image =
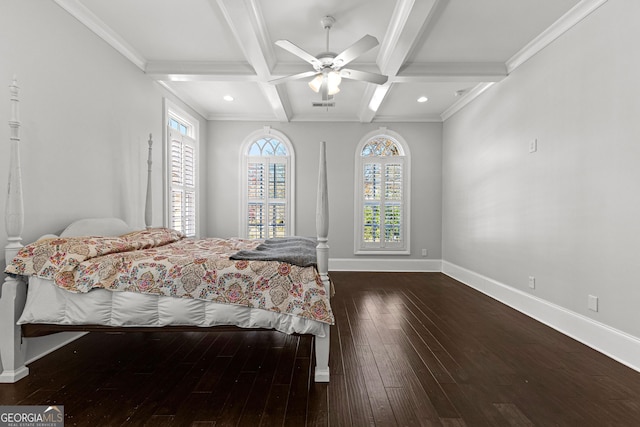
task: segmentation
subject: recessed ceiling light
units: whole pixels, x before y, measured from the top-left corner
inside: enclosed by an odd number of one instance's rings
[[[222,98],[226,101],[230,102],[234,100],[234,98],[230,95],[226,95]]]
[[[422,103],[429,101],[427,100],[429,99],[425,96],[422,96],[417,99],[417,102]]]

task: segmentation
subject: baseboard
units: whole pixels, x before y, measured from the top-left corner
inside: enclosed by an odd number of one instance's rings
[[[5,370],[0,373],[0,383],[14,383],[27,376],[29,372],[28,368],[24,366],[20,366],[17,370],[7,371]]]
[[[628,334],[587,317],[501,283],[492,279],[446,261],[442,261],[442,272],[447,275],[493,298],[590,347],[631,368],[640,372],[640,338]]]
[[[438,272],[442,271],[442,261],[431,259],[392,259],[386,258],[382,259],[372,258],[350,258],[346,259],[329,259],[329,271],[361,271],[384,272]]]
[[[26,349],[25,364],[29,364],[34,361],[39,359],[68,344],[85,335],[88,332],[60,332],[60,333],[38,337],[30,338],[26,338],[27,345]]]

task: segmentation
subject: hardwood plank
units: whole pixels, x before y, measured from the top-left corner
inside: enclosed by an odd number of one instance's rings
[[[331,382],[327,387],[328,403],[328,425],[336,427],[344,427],[351,426],[351,411],[349,399],[347,392],[347,387],[344,375],[337,375],[331,374]],[[311,407],[309,413],[313,414]]]
[[[299,339],[299,337],[289,336],[286,341],[283,350],[279,363],[274,376],[273,384],[283,384],[290,385],[293,372],[294,363]]]
[[[422,425],[429,425],[427,424],[421,424],[416,408],[407,391],[403,388],[392,388],[394,387],[386,389],[387,394],[392,408],[397,425],[402,427],[406,426],[406,427]]]
[[[325,383],[311,383],[309,388],[307,402],[307,409],[306,426],[329,427],[329,384]],[[331,381],[339,378],[332,375]],[[334,426],[339,424],[330,424]]]
[[[279,425],[279,426],[283,425],[285,416],[290,384],[276,384],[274,383],[271,388],[269,394],[259,425],[266,427]]]
[[[358,346],[356,350],[359,360],[361,369],[364,375],[364,381],[368,396],[370,401],[373,417],[377,425],[390,426],[395,426],[396,422],[391,407],[384,385],[371,350],[368,346]]]
[[[517,406],[513,404],[501,403],[495,403],[494,405],[499,412],[503,416],[510,426],[520,426],[524,427],[529,426],[535,426],[520,410]]]
[[[241,417],[249,395],[246,391],[251,389],[256,377],[256,372],[241,372],[231,386],[228,396],[221,411],[221,415],[216,421],[216,426],[223,426],[228,427],[237,425]]]
[[[308,352],[304,348],[299,348],[299,354],[304,355],[301,357],[296,357],[287,404],[287,409],[285,415],[285,421],[284,425],[295,427],[304,425],[306,421],[309,392],[309,386],[311,375],[311,359],[303,356]]]
[[[254,426],[259,424],[266,405],[270,390],[276,370],[279,361],[283,350],[282,348],[269,348],[257,372],[256,379],[250,392],[246,404],[245,409],[242,414],[238,425],[243,425]]]
[[[350,332],[349,324],[343,322],[341,341],[341,351],[344,367],[347,400],[351,418],[352,425],[371,425],[373,422],[373,417],[369,400],[367,393],[363,375],[361,371],[353,339],[348,333]]]

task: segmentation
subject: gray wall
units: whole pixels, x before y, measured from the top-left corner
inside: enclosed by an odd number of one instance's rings
[[[421,248],[427,248],[431,259],[441,259],[441,123],[393,123],[377,124],[298,122],[285,123],[241,122],[210,122],[207,155],[204,163],[207,170],[208,191],[204,199],[207,206],[206,235],[227,237],[239,235],[240,183],[240,149],[245,138],[251,133],[267,125],[284,133],[294,145],[296,159],[296,235],[315,235],[315,212],[319,141],[326,140],[329,175],[330,233],[331,258],[349,259],[354,257],[354,187],[355,147],[366,134],[382,126],[399,133],[409,145],[412,159],[411,174],[412,181],[411,244],[411,256],[395,256],[395,258],[421,258]]]
[[[517,289],[636,336],[640,336],[640,192],[637,187],[640,182],[640,101],[638,87],[640,60],[638,53],[640,1],[618,0],[608,2],[453,117],[445,122],[443,132],[443,259]],[[587,310],[587,295],[599,296],[599,313]],[[529,142],[538,138],[538,152],[529,154]],[[528,276],[536,276],[536,290],[528,288]]]
[[[21,149],[24,195],[25,219],[24,243],[31,242],[42,234],[60,230],[73,220],[84,217],[117,216],[135,226],[142,226],[146,180],[147,141],[149,133],[153,133],[155,141],[154,170],[154,225],[162,225],[162,98],[169,95],[140,70],[52,1],[46,0],[12,1],[0,0],[0,150],[0,188],[7,189],[9,158],[9,87],[13,75],[17,74],[21,97],[22,138]],[[0,235],[0,247],[7,245],[3,220]],[[5,195],[0,198],[0,213],[5,211]],[[202,133],[206,134],[207,122],[200,117]]]

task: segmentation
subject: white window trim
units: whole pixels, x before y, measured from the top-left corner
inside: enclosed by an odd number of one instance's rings
[[[355,216],[354,239],[354,255],[410,255],[410,243],[411,205],[410,201],[411,189],[411,167],[411,158],[408,144],[400,134],[383,127],[365,134],[357,146],[355,154],[355,168],[354,212]],[[386,136],[397,142],[403,157],[403,193],[402,226],[403,238],[402,245],[392,249],[388,247],[375,248],[367,247],[362,240],[363,205],[362,200],[363,185],[362,170],[364,159],[361,155],[362,149],[373,137]]]
[[[288,224],[288,231],[289,235],[295,235],[295,152],[292,144],[287,136],[284,133],[265,125],[262,129],[254,131],[245,138],[242,144],[240,152],[240,162],[241,166],[240,177],[241,188],[240,207],[239,236],[245,238],[248,236],[247,231],[248,226],[247,222],[248,210],[247,178],[248,170],[248,159],[247,152],[250,146],[256,141],[266,136],[277,139],[286,146],[289,154],[287,161],[288,172],[287,179],[287,194],[288,208],[286,212]]]
[[[172,116],[183,122],[189,123],[193,131],[193,135],[188,135],[195,140],[195,154],[196,158],[195,165],[196,170],[195,181],[196,200],[195,233],[196,238],[200,238],[200,206],[201,192],[199,175],[200,177],[200,140],[199,121],[190,114],[169,99],[163,97],[163,178],[163,227],[170,227],[171,215],[170,208],[170,203],[171,197],[170,193],[171,185],[171,176],[169,163],[170,151],[169,126],[169,118]]]

